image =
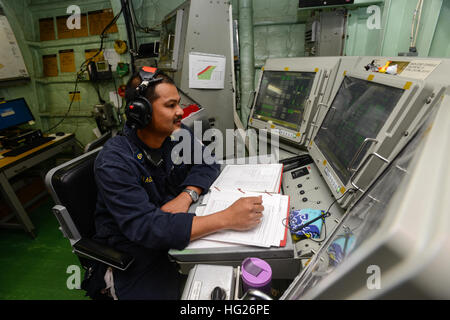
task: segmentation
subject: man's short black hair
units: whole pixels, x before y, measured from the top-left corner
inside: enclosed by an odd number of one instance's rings
[[[160,71],[156,76],[156,78],[162,78],[162,80],[157,82],[153,84],[150,84],[144,93],[145,97],[149,100],[150,104],[158,98],[157,94],[155,93],[155,89],[159,83],[167,83],[171,84],[175,86],[174,81],[167,75]],[[125,96],[126,101],[129,102],[134,100],[137,94],[136,88],[139,86],[142,81],[138,71],[132,75],[127,83],[126,87]]]

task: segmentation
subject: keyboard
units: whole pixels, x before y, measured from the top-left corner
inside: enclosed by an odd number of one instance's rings
[[[38,137],[40,138],[35,139],[31,142],[11,150],[3,154],[2,155],[2,156],[7,157],[12,157],[17,156],[32,149],[37,147],[50,141],[55,139],[55,137]]]

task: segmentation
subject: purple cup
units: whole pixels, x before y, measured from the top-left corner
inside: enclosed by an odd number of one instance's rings
[[[271,294],[271,287],[272,271],[270,265],[265,261],[261,259],[257,258],[247,258],[242,262],[241,269],[241,274],[243,289],[243,293],[250,289],[256,289],[261,291],[269,295]]]

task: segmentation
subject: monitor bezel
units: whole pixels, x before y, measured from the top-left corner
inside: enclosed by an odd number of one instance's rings
[[[349,72],[344,70],[344,76],[340,80],[338,87],[341,87],[345,77],[351,77],[384,85],[405,90],[391,113],[375,138],[378,143],[372,143],[367,151],[363,156],[359,166],[363,163],[365,159],[369,154],[378,153],[383,146],[383,142],[392,137],[392,133],[397,130],[404,117],[415,102],[414,96],[419,94],[423,89],[425,84],[422,80],[406,78],[394,77],[390,75],[370,73],[370,74],[355,71]],[[319,128],[311,140],[308,150],[313,158],[319,170],[323,176],[333,195],[336,199],[340,198],[337,202],[345,208],[348,204],[353,195],[343,196],[346,191],[353,188],[351,178],[345,183],[342,181],[321,150],[316,144],[315,139],[318,132],[319,132],[326,117],[325,115]],[[339,92],[339,88],[334,93],[330,101],[327,112],[328,113]],[[399,117],[395,116],[401,111],[403,112]],[[371,180],[376,179],[378,173]]]
[[[23,98],[19,98],[8,100],[2,103],[0,103],[0,107],[7,103],[12,102],[19,100],[23,100],[30,114],[31,114],[32,120],[28,120],[24,122],[19,123],[12,126],[7,127],[2,129],[0,129],[0,132],[28,123],[31,121],[36,121],[32,111],[31,110],[25,98],[21,97]]]
[[[297,144],[304,144],[307,137],[307,131],[311,115],[311,111],[319,96],[321,85],[323,81],[324,69],[311,66],[303,67],[283,67],[285,68],[269,67],[266,66],[262,68],[258,83],[258,88],[255,95],[252,106],[249,118],[248,126],[257,129],[266,129],[272,134],[278,135],[281,140],[285,140]],[[307,104],[303,113],[303,117],[298,130],[293,130],[282,126],[275,123],[271,123],[254,118],[255,107],[258,95],[260,91],[261,83],[265,72],[286,72],[309,73],[313,73],[315,74],[310,94],[307,99]]]

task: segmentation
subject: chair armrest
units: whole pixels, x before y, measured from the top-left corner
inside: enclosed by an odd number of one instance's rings
[[[104,263],[122,271],[126,270],[129,266],[134,260],[134,257],[128,254],[123,253],[103,244],[87,238],[82,238],[73,244],[74,252],[78,255],[85,257]]]

